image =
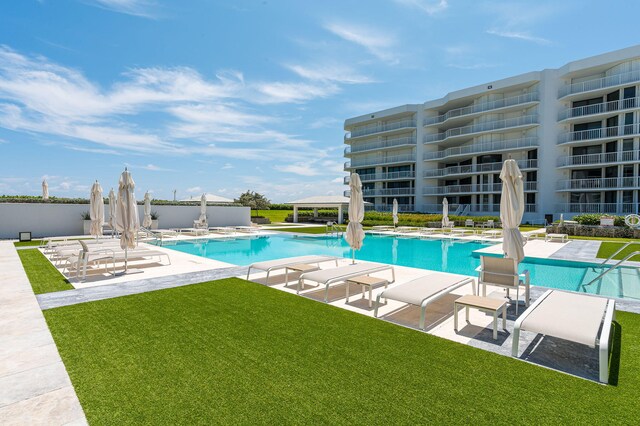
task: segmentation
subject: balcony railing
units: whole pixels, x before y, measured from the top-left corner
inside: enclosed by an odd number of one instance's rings
[[[469,212],[474,213],[498,213],[500,210],[500,204],[483,204],[479,205],[475,204],[469,205]],[[428,212],[437,213],[442,211],[442,204],[424,204],[423,207],[424,211]],[[537,212],[537,204],[525,204],[525,212]],[[458,208],[459,204],[449,203],[449,210],[450,214]]]
[[[402,138],[398,138],[380,141],[373,142],[362,144],[352,145],[345,147],[344,154],[346,155],[354,153],[363,152],[381,149],[385,149],[394,147],[398,146],[415,145],[416,143],[416,137],[404,137]]]
[[[437,160],[453,156],[466,155],[481,154],[493,152],[498,152],[508,150],[514,150],[538,146],[538,139],[535,137],[527,137],[529,138],[524,138],[487,142],[473,144],[465,146],[449,148],[443,150],[431,152],[425,152],[423,158],[425,160]]]
[[[558,167],[590,165],[609,163],[631,162],[640,161],[640,150],[632,151],[614,152],[590,154],[566,156],[559,157],[557,163]]]
[[[363,189],[363,197],[386,196],[410,196],[415,194],[415,188],[377,188],[373,189]],[[346,189],[343,194],[346,197],[350,197],[351,191]]]
[[[415,162],[416,158],[416,154],[415,153],[411,154],[406,154],[402,155],[381,157],[360,159],[358,158],[345,162],[344,165],[345,170],[358,167],[375,166],[380,165],[400,163]]]
[[[556,205],[556,211],[568,213],[601,213],[624,214],[638,213],[638,205],[633,203],[565,203]]]
[[[414,212],[416,207],[412,204],[398,204],[398,212]],[[391,212],[394,206],[390,205],[375,205],[375,210],[379,212]]]
[[[531,92],[526,94],[473,105],[461,108],[453,109],[444,114],[434,117],[428,117],[423,120],[423,125],[429,125],[441,123],[451,118],[463,116],[503,108],[528,103],[540,100],[538,92]]]
[[[613,101],[566,109],[560,112],[558,118],[560,120],[564,120],[570,118],[574,118],[599,114],[604,113],[636,108],[640,106],[640,97],[631,98]]]
[[[640,81],[640,70],[628,72],[605,77],[572,84],[561,87],[559,91],[559,97],[563,97],[568,95],[596,90]]]
[[[423,142],[428,143],[442,141],[448,138],[470,134],[486,132],[521,126],[534,124],[538,124],[538,116],[536,113],[531,115],[517,117],[474,124],[473,125],[449,129],[446,132],[434,134],[426,134]]]
[[[579,131],[567,132],[561,135],[558,141],[558,144],[588,140],[612,138],[627,136],[633,136],[639,134],[639,123],[619,126],[609,127]]]
[[[581,179],[567,179],[558,181],[557,186],[557,190],[608,190],[620,188],[623,189],[636,188],[640,186],[640,177],[619,177],[603,178]]]
[[[372,174],[363,174],[359,175],[362,182],[376,181],[385,180],[392,180],[411,179],[415,178],[415,171],[401,171],[399,172],[378,173]],[[345,176],[343,180],[344,184],[348,185],[350,181],[350,176]]]
[[[407,119],[393,122],[378,124],[373,124],[365,126],[355,128],[346,135],[345,136],[345,140],[348,139],[371,134],[388,131],[404,128],[416,127],[416,119]]]
[[[501,162],[495,162],[497,163],[492,163],[469,165],[455,166],[433,170],[425,170],[423,177],[427,178],[461,174],[468,174],[497,171],[501,170],[503,163]],[[517,162],[520,169],[530,169],[538,167],[538,161],[534,159],[532,160],[520,160]]]
[[[423,189],[423,195],[445,195],[465,193],[492,193],[501,192],[502,188],[502,183],[494,183],[492,184],[469,184],[457,185],[439,186],[427,187]],[[524,191],[532,192],[537,190],[537,182],[524,182]]]

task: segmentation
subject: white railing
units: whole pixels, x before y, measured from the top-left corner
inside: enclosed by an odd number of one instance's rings
[[[398,204],[398,212],[414,212],[416,207],[412,204]],[[378,205],[380,206],[375,206],[375,210],[381,212],[390,212],[394,209],[392,205]]]
[[[556,205],[556,211],[568,213],[608,213],[623,214],[638,213],[638,205],[631,203],[565,203]]]
[[[570,84],[560,88],[559,93],[559,97],[563,97],[568,95],[606,88],[640,81],[640,70],[628,72],[582,82]]]
[[[374,150],[381,149],[389,148],[397,146],[414,145],[416,144],[416,137],[405,137],[401,138],[397,138],[361,144],[352,145],[345,147],[344,152],[345,156],[349,154]]]
[[[375,188],[373,189],[363,189],[362,191],[364,197],[383,196],[400,196],[415,195],[415,188]],[[350,197],[351,190],[345,190],[342,194],[346,197]]]
[[[460,174],[466,174],[488,172],[497,171],[501,170],[503,163],[501,162],[497,162],[491,163],[469,165],[453,166],[445,168],[433,170],[426,170],[422,176],[426,178]],[[537,160],[534,159],[530,160],[518,160],[518,166],[522,169],[528,169],[537,168],[538,164]]]
[[[637,108],[640,104],[640,97],[634,97],[625,99],[601,103],[566,109],[560,112],[558,118],[560,120],[564,120],[568,118],[573,118],[586,116],[628,109]]]
[[[640,150],[632,151],[614,152],[590,154],[566,156],[559,157],[557,163],[558,167],[589,165],[608,163],[631,162],[640,160]]]
[[[362,182],[382,180],[392,180],[407,179],[411,179],[415,178],[415,171],[401,171],[399,172],[378,173],[372,174],[361,174],[360,177]],[[350,176],[345,176],[343,180],[344,184],[348,185],[350,181]]]
[[[580,141],[607,138],[614,138],[624,136],[631,136],[639,134],[638,123],[635,124],[631,124],[619,126],[594,129],[588,130],[567,132],[561,135],[558,141],[558,144]]]
[[[502,188],[502,183],[494,183],[492,184],[471,184],[455,185],[439,186],[425,187],[423,190],[423,195],[444,195],[464,193],[490,193],[501,192]],[[524,191],[531,192],[537,190],[537,182],[524,182]]]
[[[482,204],[480,205],[474,204],[469,206],[468,204],[469,212],[476,213],[496,213],[500,211],[500,204]],[[442,211],[442,204],[423,204],[423,210],[427,212],[438,213]],[[537,208],[536,204],[525,204],[525,212],[536,212]],[[450,203],[449,208],[450,214],[456,210],[459,204]]]
[[[560,180],[557,184],[557,190],[602,190],[622,188],[636,188],[640,186],[640,177],[612,177],[610,178],[573,179]]]
[[[423,156],[423,160],[436,160],[448,157],[460,155],[468,155],[484,153],[495,152],[525,148],[538,146],[538,139],[535,137],[527,137],[529,138],[524,138],[478,143],[460,147],[448,148],[444,150],[429,152],[425,152]]]
[[[428,117],[423,120],[423,125],[428,125],[441,123],[451,118],[463,116],[507,107],[537,101],[539,100],[539,96],[538,92],[532,92],[521,95],[510,97],[493,101],[482,103],[460,108],[453,109],[444,114],[434,117]]]
[[[345,134],[345,140],[348,139],[371,134],[404,128],[416,127],[416,119],[406,119],[398,121],[378,124],[379,123],[363,126],[357,127],[352,130],[347,134]]]
[[[358,158],[345,162],[344,168],[347,169],[358,167],[372,166],[379,165],[411,162],[415,162],[416,158],[416,154],[415,153],[411,154],[406,154],[402,155],[381,157],[360,159]]]
[[[467,126],[449,129],[446,132],[434,134],[428,134],[424,136],[424,142],[426,143],[442,141],[448,138],[453,137],[476,133],[486,132],[515,127],[534,124],[538,123],[538,114],[533,114],[524,116],[479,123]]]

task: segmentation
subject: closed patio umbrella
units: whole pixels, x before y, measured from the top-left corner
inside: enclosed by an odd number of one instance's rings
[[[92,187],[90,195],[90,219],[91,217],[90,235],[95,236],[97,240],[98,237],[103,235],[104,213],[104,206],[103,191],[97,180]]]
[[[349,221],[345,238],[352,249],[352,263],[355,263],[355,251],[361,249],[365,235],[361,223],[364,218],[364,204],[362,192],[362,186],[360,178],[357,173],[352,173],[350,179],[349,188],[350,186],[350,197],[348,209]]]
[[[450,223],[448,215],[448,210],[449,212],[448,205],[448,201],[446,197],[445,197],[442,202],[443,208],[442,227],[446,227],[450,226]]]
[[[206,216],[207,208],[207,201],[206,194],[203,193],[202,197],[201,198],[200,215],[199,220],[200,223],[206,223],[207,221],[207,214]]]
[[[151,213],[151,209],[150,200],[151,202],[150,194],[146,191],[144,198],[144,214],[142,227],[149,229],[150,228],[152,223]]]
[[[116,228],[120,235],[120,247],[125,250],[125,274],[127,270],[127,253],[129,248],[135,248],[136,244],[136,235],[139,229],[139,224],[138,211],[134,191],[135,187],[135,183],[127,169],[125,169],[120,178],[119,185],[116,214]]]
[[[43,201],[48,201],[49,197],[48,183],[47,182],[45,178],[42,183],[42,195]]]
[[[115,194],[112,187],[108,195],[109,201],[109,212],[110,216],[109,217],[108,224],[111,230],[112,236],[113,238],[115,234],[116,218],[116,203],[117,203]]]
[[[524,240],[519,230],[519,226],[523,216],[525,204],[524,201],[524,192],[523,177],[516,161],[512,159],[508,159],[504,163],[500,174],[500,178],[503,182],[502,187],[500,210],[500,216],[503,228],[503,251],[506,257],[514,259],[518,263],[524,259]]]
[[[398,223],[398,204],[397,199],[394,198],[393,201],[393,207],[392,214],[394,227],[396,227]]]

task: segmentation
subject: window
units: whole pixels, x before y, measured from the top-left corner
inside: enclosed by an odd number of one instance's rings
[[[498,163],[502,162],[502,155],[481,155],[483,156],[478,156],[477,161],[478,164],[497,163]]]
[[[626,113],[624,117],[624,134],[633,134],[633,132],[634,113]]]
[[[635,85],[630,87],[624,88],[623,97],[624,97],[623,104],[623,108],[635,108],[636,106],[636,89]]]
[[[617,192],[613,191],[609,191],[605,192],[605,203],[609,204],[613,204],[617,203]]]
[[[598,98],[593,98],[585,100],[575,101],[573,103],[572,107],[574,108],[592,105],[597,104],[599,104],[603,102],[603,98],[601,97],[596,97]]]
[[[624,165],[623,168],[623,177],[633,177],[634,175],[634,166],[632,165]]]
[[[633,203],[633,191],[623,191],[622,196],[622,202],[625,203]]]
[[[605,177],[608,178],[614,178],[618,176],[618,166],[611,166],[605,168]]]
[[[583,170],[573,170],[572,173],[572,179],[590,179],[601,178],[602,176],[602,170],[600,169],[585,169]]]
[[[526,181],[529,182],[536,182],[537,180],[537,171],[531,171],[526,173]]]
[[[536,200],[535,202],[536,194],[534,193],[527,193],[525,194],[526,200],[526,204],[535,204]]]
[[[527,158],[530,160],[537,159],[538,157],[538,150],[536,149],[534,149],[527,152]]]
[[[402,166],[392,166],[388,167],[388,172],[396,172],[407,171],[411,171],[411,165],[406,165]]]
[[[633,151],[634,147],[634,143],[633,139],[624,139],[622,143],[622,150],[625,151]]]
[[[617,150],[617,141],[614,141],[610,142],[605,145],[605,149],[607,153],[616,152]]]
[[[606,95],[607,102],[609,102],[616,101],[620,99],[620,95],[618,90],[615,91],[610,93]]]
[[[602,152],[602,146],[600,145],[592,145],[588,146],[578,147],[573,147],[572,152],[573,155],[579,155],[598,154]]]

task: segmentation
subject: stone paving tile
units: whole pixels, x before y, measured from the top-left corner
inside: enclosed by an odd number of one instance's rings
[[[65,386],[70,386],[71,382],[62,362],[60,361],[54,363],[50,363],[46,365],[17,373],[0,377],[0,407],[15,403],[59,389]]]
[[[13,374],[34,368],[44,366],[53,362],[62,361],[56,347],[55,342],[50,344],[27,349],[20,351],[15,351],[0,358],[0,379],[6,375]]]
[[[4,425],[49,425],[53,424],[66,425],[86,425],[87,423],[83,413],[77,401],[74,389],[70,386],[65,386],[60,389],[9,405],[0,408],[0,423]]]

